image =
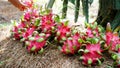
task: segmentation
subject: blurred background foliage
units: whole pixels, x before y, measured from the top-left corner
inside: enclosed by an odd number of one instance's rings
[[[96,22],[98,22],[98,24],[102,25],[104,28],[108,22],[111,23],[112,29],[114,30],[118,27],[120,26],[120,0],[99,0],[99,6],[98,15],[96,19]],[[77,21],[79,14],[80,4],[82,4],[83,15],[85,16],[85,22],[88,22],[89,24],[89,8],[91,4],[92,4],[94,0],[61,0],[63,1],[62,14],[62,18],[66,18],[67,11],[68,7],[68,3],[71,2],[74,6],[74,22],[78,22]],[[52,8],[53,4],[54,4],[55,0],[49,0],[48,7],[48,8]],[[120,33],[120,29],[118,29],[119,34]]]

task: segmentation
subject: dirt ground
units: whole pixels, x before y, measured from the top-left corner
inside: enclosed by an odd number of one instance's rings
[[[0,28],[0,68],[89,68],[91,67],[86,67],[82,65],[80,61],[78,60],[79,56],[75,55],[76,56],[67,56],[62,54],[55,46],[56,45],[52,45],[48,44],[48,45],[45,49],[44,53],[42,54],[34,54],[36,55],[28,53],[21,42],[12,40],[10,37],[10,27],[8,24],[7,27]],[[9,23],[11,19],[17,20],[21,17],[19,16],[24,12],[21,12],[13,6],[8,2],[3,0],[0,0],[0,24],[5,23]],[[105,61],[104,62],[101,66],[95,66],[90,68],[107,68],[107,66],[111,66],[113,62],[113,61],[106,57]]]

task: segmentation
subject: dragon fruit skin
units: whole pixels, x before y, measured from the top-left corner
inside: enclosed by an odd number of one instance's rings
[[[43,32],[51,34],[54,29],[56,25],[55,22],[52,17],[53,17],[53,15],[51,11],[50,13],[49,13],[46,15],[42,16],[41,25],[41,29]]]
[[[44,47],[46,43],[47,38],[51,35],[49,34],[40,33],[39,35],[33,36],[32,35],[33,39],[31,40],[26,41],[27,45],[26,43],[26,47],[28,51],[29,52],[36,52],[40,51],[40,49]]]
[[[120,47],[118,46],[120,43],[120,39],[117,33],[113,33],[113,36],[110,43],[109,42],[109,46],[111,43],[111,46],[109,50],[116,51],[118,52],[120,53],[119,50],[120,50]],[[117,49],[117,47],[118,47],[118,48]]]
[[[61,50],[64,54],[73,54],[78,53],[76,52],[80,49],[81,43],[78,42],[79,37],[80,39],[80,35],[81,34],[77,33],[70,38],[71,39],[68,38],[64,43]]]
[[[19,29],[22,29],[26,27],[25,23],[23,21],[17,25],[14,25],[13,30],[12,28],[12,33],[14,38],[19,40],[21,36],[22,31]],[[20,33],[19,34],[19,32],[20,32]]]
[[[102,51],[100,47],[100,46],[99,42],[98,44],[90,44],[86,45],[86,49],[84,50],[84,54],[79,58],[81,59],[83,64],[86,65],[95,65],[99,60],[100,59],[102,58],[102,54],[101,56]],[[86,53],[86,51],[87,51],[87,52]]]
[[[31,41],[28,42],[30,43],[27,48],[28,52],[37,52],[42,48],[45,46],[46,42],[45,40],[41,42]],[[33,46],[35,48],[36,49],[32,50]]]
[[[120,54],[120,47],[118,46],[120,43],[120,39],[117,33],[115,33],[107,32],[106,35],[106,42],[107,46],[110,46],[109,50],[112,51],[119,52]],[[118,48],[117,49],[117,47],[118,47]]]
[[[96,37],[99,37],[98,27],[96,29],[93,30],[93,29],[90,28],[87,28],[86,34],[87,34],[88,37],[93,38],[94,37],[94,33],[97,33],[95,34],[96,35]],[[93,32],[95,32],[93,33]]]
[[[23,42],[24,41],[28,40],[28,37],[33,35],[33,31],[34,32],[36,28],[34,26],[30,28],[27,28],[25,32],[23,32],[22,37],[23,40],[24,38]]]
[[[35,19],[35,18],[39,18],[39,11],[36,9],[29,9],[25,11],[24,16],[24,20],[28,22],[29,22]]]
[[[104,41],[103,38],[104,34],[104,30],[102,26],[96,24],[98,23],[95,22],[93,23],[88,23],[86,29],[86,33],[82,36],[82,40],[83,38],[85,45],[87,43],[92,44],[96,44],[102,41]]]
[[[86,36],[90,38],[99,37],[100,39],[100,37],[104,32],[103,31],[103,27],[99,25],[98,26],[96,22],[92,22],[94,23],[89,23],[86,29]]]
[[[106,43],[105,47],[109,47],[108,50],[111,55],[112,53],[112,58],[116,61],[114,62],[115,64],[114,65],[118,68],[120,68],[120,38],[117,32],[112,32],[112,30],[110,24],[111,23],[108,23],[106,29],[106,40],[105,38]]]
[[[58,42],[64,41],[69,37],[71,36],[70,31],[71,33],[70,27],[66,25],[64,24],[66,23],[60,23],[62,24],[57,27],[58,28],[56,34],[55,40],[60,41]]]
[[[120,45],[120,40],[119,36],[117,32],[112,32],[110,24],[108,22],[106,29],[106,46],[107,48],[109,45],[109,50],[112,51],[116,52],[120,52],[119,49],[120,51],[119,43]]]

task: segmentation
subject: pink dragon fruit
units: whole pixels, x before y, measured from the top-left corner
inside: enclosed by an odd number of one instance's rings
[[[53,19],[52,20],[53,16],[52,12],[50,12],[46,15],[42,16],[41,25],[41,29],[44,33],[48,33],[51,34],[55,29],[55,25],[56,25],[54,20]]]
[[[87,37],[88,37],[92,38],[96,36],[97,38],[99,35],[99,31],[100,33],[99,29],[101,28],[98,27],[96,22],[88,24],[86,33]]]
[[[77,40],[80,38],[80,34],[78,33],[76,33],[76,34],[69,38],[65,41],[63,46],[62,47],[61,51],[65,54],[74,54],[80,49],[81,43]]]
[[[26,12],[24,14],[24,20],[28,22],[32,21],[37,18],[39,18],[39,11],[36,9],[30,9],[26,10]]]
[[[37,52],[42,51],[40,50],[44,48],[42,47],[44,47],[46,43],[46,39],[51,35],[49,34],[40,33],[38,36],[38,34],[34,37],[35,36],[29,37],[29,40],[27,41],[25,41],[27,50],[29,51],[27,52]]]
[[[84,54],[79,58],[81,59],[83,64],[86,65],[94,65],[98,62],[100,65],[101,63],[100,59],[102,58],[102,54],[101,56],[102,52],[102,51],[100,47],[101,47],[99,43],[97,44],[88,44],[86,45],[86,49],[84,50],[80,50],[84,52]]]
[[[106,33],[106,43],[105,47],[109,47],[109,50],[112,51],[119,52],[120,54],[120,48],[119,43],[120,45],[120,40],[119,36],[117,32],[112,32],[111,28],[110,23],[107,24]]]
[[[23,21],[19,24],[17,26],[15,21],[14,24],[14,26],[12,30],[11,29],[12,33],[12,34],[14,38],[19,40],[21,37],[21,35],[23,31],[20,29],[24,29],[26,26],[24,22]]]
[[[57,30],[55,40],[59,41],[61,43],[67,39],[67,38],[71,36],[70,32],[71,33],[70,27],[65,23],[61,23],[61,25],[59,25]]]
[[[101,46],[100,42],[102,38],[99,36],[103,35],[101,34],[105,32],[101,31],[104,29],[100,26],[96,24],[98,23],[89,23],[91,24],[87,24],[87,29],[86,34],[81,37],[81,41],[84,45],[86,48],[85,49],[81,49],[77,52],[81,52],[82,50],[83,54],[80,58],[81,59],[83,64],[88,66],[89,65],[94,65],[98,63],[101,64],[101,60],[99,59],[102,59],[102,54],[101,56],[102,52]]]
[[[98,26],[96,22],[92,23],[90,23],[88,24],[87,22],[87,27],[86,25],[87,29],[85,35],[82,36],[82,40],[83,38],[85,45],[86,43],[89,44],[87,43],[92,44],[96,44],[100,42],[101,42],[102,38],[100,38],[104,35],[103,28],[103,27],[99,25]]]
[[[87,27],[87,33],[86,31],[87,36],[92,38],[93,37],[100,37],[103,32],[104,34],[104,30],[102,26],[98,25],[97,26],[97,22],[92,22],[94,23],[89,23]]]
[[[28,37],[33,35],[33,33],[38,32],[34,30],[36,29],[34,26],[30,28],[26,28],[26,31],[22,33],[22,37],[21,41],[25,41],[28,40]]]
[[[111,23],[108,23],[106,29],[106,37],[105,42],[106,40],[105,48],[108,48],[109,53],[112,54],[112,58],[116,61],[114,62],[115,64],[114,65],[119,68],[120,66],[120,40],[119,36],[117,32],[112,32],[112,30],[110,24]]]

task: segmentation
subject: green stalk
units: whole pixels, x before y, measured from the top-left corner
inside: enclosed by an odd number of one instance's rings
[[[56,0],[49,0],[49,2],[47,6],[47,8],[52,8],[55,1]]]
[[[79,13],[80,1],[81,0],[75,0],[75,18],[74,20],[76,23],[79,15]]]
[[[83,12],[83,13],[85,16],[86,22],[89,23],[89,10],[88,12],[89,8],[88,4],[89,6],[89,4],[88,0],[82,0]]]
[[[67,10],[68,0],[64,0],[63,3],[62,14],[62,18],[66,18]]]

